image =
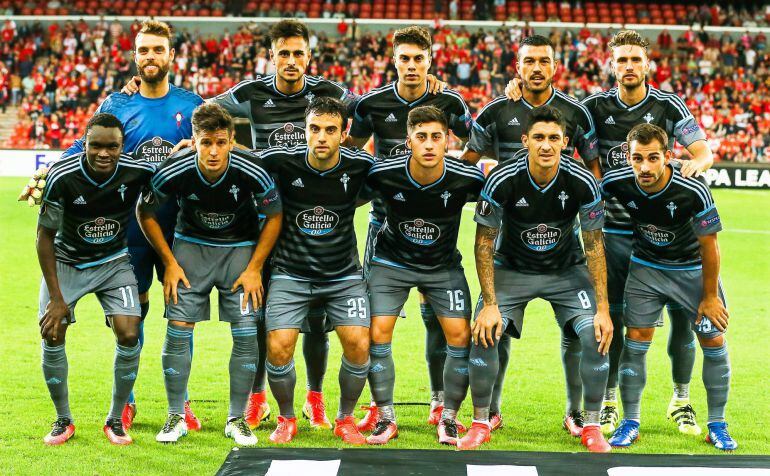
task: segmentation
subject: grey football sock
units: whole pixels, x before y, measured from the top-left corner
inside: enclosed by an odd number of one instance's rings
[[[443,330],[432,307],[427,303],[420,303],[421,316],[426,330],[425,347],[425,356],[428,368],[431,392],[435,395],[446,388],[443,379],[447,348],[446,350],[447,345]]]
[[[57,414],[57,418],[68,418],[72,421],[72,416],[69,405],[68,394],[68,362],[64,344],[57,346],[48,346],[43,340],[42,345],[42,368],[44,377],[52,400],[55,406]]]
[[[267,332],[265,326],[264,316],[257,320],[257,334],[256,338],[257,344],[257,349],[256,370],[252,387],[251,393],[259,393],[264,391],[266,387],[266,371],[265,366],[267,354],[267,345],[266,341],[267,337]]]
[[[671,361],[672,373],[672,381],[678,384],[690,384],[695,361],[696,351],[696,338],[691,326],[691,322],[688,315],[681,308],[675,307],[673,309],[669,306],[668,311],[671,323],[671,327],[669,337],[667,350]]]
[[[252,322],[244,323],[231,323],[231,333],[233,342],[229,364],[230,388],[228,419],[236,418],[243,416],[256,371],[255,361],[258,357],[257,348],[257,326]]]
[[[572,326],[579,338],[581,347],[580,368],[580,378],[583,384],[584,393],[583,398],[583,408],[587,413],[598,414],[601,409],[609,368],[609,356],[602,356],[598,351],[598,343],[596,342],[593,321],[593,316],[582,316],[573,319]]]
[[[469,383],[469,372],[468,363],[470,347],[460,347],[447,345],[447,356],[445,364],[443,379],[445,387],[444,396],[444,404],[445,410],[450,410],[456,413],[459,409],[461,404],[466,397]]]
[[[704,359],[703,357],[702,379],[707,392],[708,415],[708,422],[721,422],[725,421],[725,408],[727,403],[730,384],[731,370],[728,353],[727,344],[725,343],[719,347],[703,347]]]
[[[485,348],[481,345],[471,345],[469,360],[469,378],[470,388],[474,410],[474,420],[488,420],[490,404],[492,400],[492,390],[500,368],[500,364],[498,352],[499,342],[492,346]]]
[[[566,415],[573,411],[578,411],[582,408],[583,389],[583,385],[580,372],[581,354],[581,344],[579,338],[565,335],[562,330],[561,343],[561,355],[565,377],[566,387]]]
[[[494,345],[498,348],[499,364],[499,368],[492,392],[490,408],[490,412],[499,414],[501,411],[501,403],[506,371],[509,363],[511,343],[512,339],[510,335],[503,333],[501,340]]]
[[[371,343],[370,348],[370,367],[368,376],[372,398],[378,406],[389,406],[393,404],[393,397],[395,381],[395,368],[390,343],[382,344]]]
[[[280,415],[289,418],[295,417],[294,408],[294,391],[296,384],[296,372],[293,358],[290,362],[282,366],[274,366],[268,360],[266,363],[266,368],[271,391],[279,406]]]
[[[114,364],[114,376],[111,407],[108,416],[110,419],[115,418],[120,419],[125,405],[132,390],[138,374],[140,355],[142,347],[139,342],[135,346],[129,347],[116,344]]]
[[[370,367],[370,360],[361,365],[357,365],[350,362],[342,355],[338,380],[340,389],[340,402],[337,415],[338,420],[347,416],[352,416],[360,396],[366,383]]]
[[[323,382],[327,368],[329,348],[329,339],[327,334],[321,330],[303,334],[302,347],[306,366],[307,378],[307,389],[313,391],[322,392]],[[312,307],[309,311],[309,319],[322,319],[325,314],[325,309],[322,307]]]
[[[625,418],[636,420],[640,420],[640,414],[641,398],[646,381],[646,355],[651,343],[626,338],[620,364],[620,387],[621,399]]]
[[[190,344],[193,334],[192,328],[187,328],[169,323],[161,357],[168,403],[169,414],[184,414],[184,405],[187,385],[189,378],[192,358],[190,350]]]
[[[609,353],[609,365],[610,363],[607,385],[608,388],[618,388],[618,376],[620,359],[624,344],[624,318],[623,305],[614,305],[610,304],[610,314],[613,325],[613,335]]]

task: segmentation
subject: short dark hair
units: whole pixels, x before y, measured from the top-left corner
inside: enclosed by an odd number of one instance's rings
[[[99,126],[107,128],[119,128],[121,135],[121,140],[123,140],[125,134],[123,125],[119,119],[115,115],[108,113],[98,113],[91,117],[91,118],[88,122],[85,129],[86,137],[93,126]]]
[[[619,46],[624,46],[628,45],[633,46],[640,46],[646,53],[649,45],[649,41],[634,30],[621,30],[612,37],[608,44],[608,46],[612,49]]]
[[[309,38],[310,34],[307,25],[297,20],[291,19],[286,19],[276,23],[269,29],[269,37],[272,45],[276,44],[277,40],[295,37],[302,37],[309,45]]]
[[[138,33],[151,35],[166,38],[169,42],[170,46],[172,42],[171,38],[172,36],[172,32],[170,27],[167,23],[152,19],[149,19],[142,22],[141,27]]]
[[[234,124],[232,116],[221,105],[214,103],[204,103],[197,107],[193,112],[191,120],[192,124],[192,130],[194,135],[203,132],[214,132],[219,130],[226,129],[231,135],[234,131]]]
[[[426,28],[418,26],[409,26],[395,31],[393,37],[393,47],[394,51],[400,44],[410,44],[418,46],[421,49],[430,51],[432,48],[432,38],[430,33]]]
[[[313,98],[306,108],[305,113],[306,119],[310,114],[323,115],[335,115],[340,116],[342,123],[342,129],[345,130],[347,125],[347,107],[341,100],[330,97],[317,96]]]
[[[562,131],[565,132],[566,128],[566,122],[561,112],[557,108],[547,105],[534,108],[530,112],[528,118],[528,123],[526,129],[526,134],[529,134],[535,123],[544,122],[552,122],[558,124]]]
[[[528,46],[549,46],[552,50],[556,50],[555,49],[551,41],[547,37],[540,35],[530,35],[532,36],[523,37],[519,42],[519,47]]]
[[[658,141],[664,151],[668,149],[668,135],[663,129],[656,125],[647,123],[641,123],[633,127],[629,132],[626,139],[629,146],[629,148],[632,141],[636,141],[643,145],[648,145],[652,143],[652,141]]]
[[[422,106],[411,109],[407,118],[407,132],[410,133],[416,127],[421,124],[426,123],[437,122],[441,124],[444,132],[448,132],[448,122],[443,112],[435,106]]]

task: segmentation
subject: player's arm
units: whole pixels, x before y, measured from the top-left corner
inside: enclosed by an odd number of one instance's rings
[[[71,316],[67,305],[62,295],[56,270],[56,264],[54,246],[54,240],[57,230],[38,223],[36,246],[39,264],[50,296],[50,301],[43,316],[39,322],[41,335],[44,340],[57,341],[62,325],[62,319],[66,319],[67,324],[71,323]]]
[[[583,160],[589,170],[597,181],[602,181],[603,175],[600,164],[598,158],[592,160]]]
[[[372,135],[373,131],[371,119],[367,113],[367,106],[365,98],[358,101],[355,106],[352,116],[352,122],[346,138],[342,143],[343,146],[353,148],[363,148]]]
[[[584,245],[587,264],[594,288],[597,306],[597,313],[594,319],[595,339],[599,343],[598,350],[604,356],[609,350],[613,333],[613,326],[609,312],[607,288],[607,271],[602,229],[600,228],[588,231],[581,231]]]
[[[180,280],[189,290],[190,284],[182,268],[176,260],[160,226],[155,213],[160,204],[159,194],[153,190],[148,190],[137,204],[136,213],[138,222],[143,233],[163,263],[165,268],[163,279],[163,292],[166,305],[171,301],[176,305],[178,301],[177,290]]]
[[[499,232],[498,228],[477,224],[474,251],[478,278],[480,283],[483,302],[483,307],[474,321],[472,328],[472,339],[476,345],[480,344],[484,347],[493,346],[500,339],[503,329],[502,317],[498,307],[495,290],[494,275],[494,263],[495,241]]]
[[[692,157],[692,159],[682,161],[682,165],[681,172],[684,177],[690,177],[704,172],[712,167],[714,161],[712,152],[706,140],[697,140],[686,147],[687,150]]]
[[[704,235],[698,237],[702,262],[703,286],[703,290],[702,299],[698,309],[698,315],[695,323],[699,324],[704,316],[708,318],[711,322],[719,331],[724,332],[728,325],[729,315],[725,306],[718,294],[720,261],[720,256],[716,233]]]

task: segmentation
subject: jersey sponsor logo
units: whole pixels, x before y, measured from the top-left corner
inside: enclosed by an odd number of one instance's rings
[[[158,136],[155,136],[138,145],[135,149],[133,154],[135,158],[146,160],[152,163],[159,163],[166,159],[170,154],[174,146],[172,143]]]
[[[545,224],[540,224],[535,227],[524,230],[521,234],[521,239],[527,247],[535,251],[541,252],[550,250],[558,244],[561,236],[561,231],[559,228],[551,227]]]
[[[95,218],[95,220],[83,223],[77,229],[79,236],[88,243],[95,244],[103,244],[109,242],[115,238],[120,230],[120,224],[118,221],[102,217]]]
[[[515,117],[508,122],[508,125],[515,126],[520,126],[520,124],[519,120]]]
[[[81,195],[80,194],[73,202],[73,204],[78,205],[86,205],[87,203],[83,196]]]
[[[386,118],[384,121],[387,122],[396,122],[398,121],[394,114],[392,113],[390,113]]]
[[[682,128],[681,134],[684,136],[695,133],[700,131],[700,127],[696,122],[695,124]]]
[[[436,225],[418,218],[414,220],[399,223],[398,227],[403,236],[408,240],[413,243],[424,246],[430,245],[436,242],[440,235],[440,228]]]
[[[316,207],[302,211],[297,215],[296,220],[297,225],[302,232],[311,236],[321,236],[332,232],[339,222],[339,218],[338,214],[321,206]]]
[[[408,154],[410,151],[409,147],[405,144],[407,143],[405,142],[395,146],[390,150],[389,155],[393,156],[397,155],[401,155]]]
[[[479,216],[485,217],[490,215],[493,209],[491,203],[485,200],[482,200],[477,203],[476,212]]]
[[[221,229],[231,224],[235,218],[235,214],[221,214],[214,212],[206,212],[198,210],[196,214],[201,223],[209,229]]]
[[[298,187],[300,188],[304,188],[304,184],[301,178],[298,178],[292,182],[292,186]]]
[[[610,116],[605,120],[605,124],[610,125],[615,125],[615,121],[613,117],[614,116]]]
[[[292,123],[286,123],[281,127],[274,130],[268,137],[268,144],[272,147],[293,147],[306,143],[305,130],[296,126]]]
[[[644,118],[646,122],[649,123],[654,120],[654,116],[650,113],[648,112],[644,117],[643,115],[643,120]]]
[[[610,169],[614,169],[628,165],[627,159],[628,155],[628,144],[625,142],[610,149],[607,155],[607,164]]]
[[[518,207],[528,207],[529,205],[525,198],[523,197],[516,202],[515,206]]]
[[[719,222],[720,222],[720,217],[718,215],[704,219],[700,221],[700,226],[703,228],[707,228]]]
[[[592,219],[596,219],[604,215],[604,210],[603,208],[598,210],[593,210],[589,212],[589,218]]]
[[[658,228],[657,226],[650,224],[645,225],[639,225],[637,228],[641,236],[654,245],[662,247],[670,245],[676,237],[675,233],[664,229]]]

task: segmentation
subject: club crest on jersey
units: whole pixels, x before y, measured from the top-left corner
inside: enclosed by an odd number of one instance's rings
[[[234,198],[234,199],[237,203],[238,198],[238,194],[240,190],[237,186],[233,184],[229,190],[228,193],[232,194]]]
[[[398,227],[403,236],[408,240],[413,243],[424,246],[430,245],[436,242],[440,235],[440,230],[438,226],[419,218],[414,220],[399,223]]]
[[[653,119],[654,121],[654,116],[652,116],[652,114],[648,112],[643,118],[648,123],[650,123]]]
[[[305,144],[306,142],[305,132],[303,128],[295,126],[293,123],[287,122],[281,127],[274,130],[268,137],[268,144],[272,147],[294,147],[301,144]]]
[[[98,216],[95,220],[83,223],[77,229],[79,236],[88,243],[93,244],[103,244],[112,241],[117,235],[120,229],[120,224],[118,221]]]
[[[117,190],[121,197],[121,201],[125,202],[125,192],[126,192],[128,188],[125,184],[121,184],[121,185]]]
[[[174,146],[172,143],[158,136],[155,136],[143,142],[136,147],[133,154],[135,158],[145,160],[152,163],[160,163],[169,155]]]
[[[561,236],[561,231],[559,228],[551,227],[545,224],[540,224],[535,227],[522,231],[521,238],[525,245],[530,249],[540,252],[551,250],[558,244]]]
[[[563,211],[565,208],[566,200],[569,199],[569,196],[562,190],[558,196],[557,198],[560,200],[562,207]]]
[[[676,237],[675,233],[659,228],[651,223],[647,225],[639,225],[637,228],[643,238],[654,245],[661,247],[670,245]]]
[[[446,208],[448,204],[448,200],[451,196],[451,193],[447,191],[444,191],[440,196],[443,200],[443,201],[445,208]]]
[[[235,214],[221,214],[214,212],[206,212],[199,210],[196,213],[198,218],[203,225],[210,229],[221,229],[231,224],[234,220]]]
[[[296,218],[296,222],[299,229],[304,233],[311,236],[321,236],[332,232],[339,222],[339,217],[336,213],[321,206],[316,207],[299,212]]]
[[[673,219],[675,210],[678,208],[673,202],[669,202],[667,206],[665,207],[670,211],[671,219],[672,217]]]
[[[611,148],[607,154],[607,162],[608,168],[612,169],[622,167],[628,164],[627,160],[628,154],[628,144],[624,142],[612,148]]]
[[[314,99],[315,95],[311,92],[306,93],[305,98],[306,98],[308,102],[310,102]]]
[[[174,116],[175,119],[177,124],[177,127],[180,128],[184,119],[184,117],[182,113],[181,112],[177,112]]]
[[[340,178],[340,182],[343,184],[344,190],[347,194],[348,181],[349,183],[350,179],[347,173],[343,173],[342,177]]]

